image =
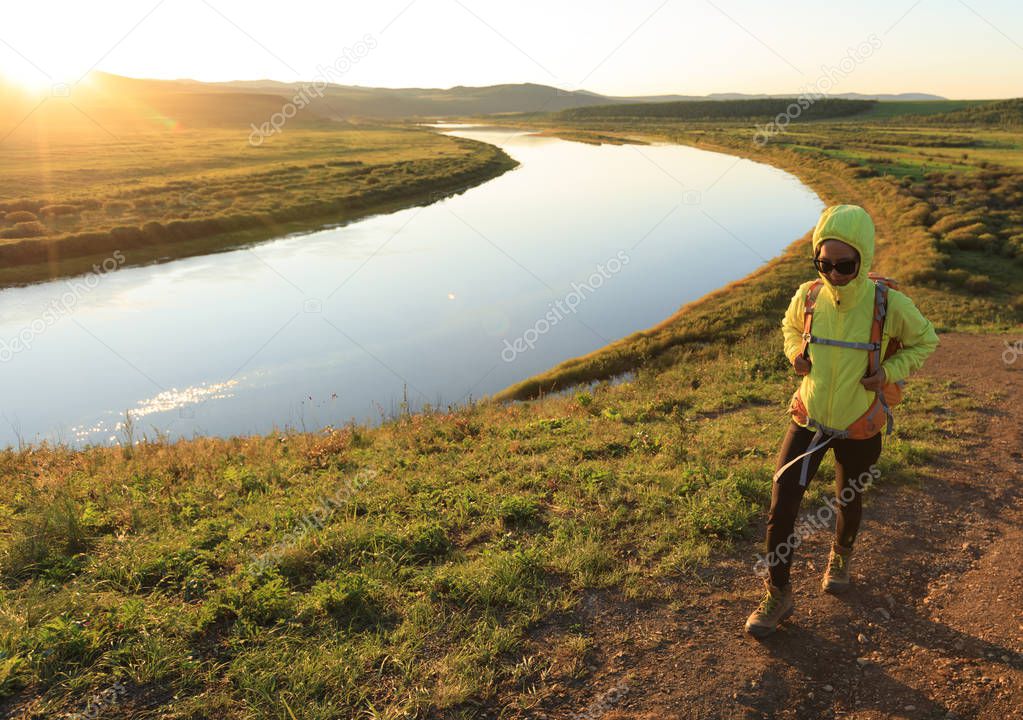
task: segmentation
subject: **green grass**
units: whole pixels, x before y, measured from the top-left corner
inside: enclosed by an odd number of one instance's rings
[[[55,447],[1,454],[0,520],[2,598],[0,660],[11,666],[0,686],[11,698],[37,696],[46,713],[73,710],[87,695],[119,682],[128,689],[128,704],[163,690],[169,697],[155,703],[166,718],[197,718],[214,711],[224,718],[285,717],[284,700],[310,718],[350,716],[373,709],[385,716],[467,716],[478,702],[526,704],[539,674],[564,681],[586,677],[583,643],[570,620],[588,591],[611,588],[635,599],[665,599],[662,581],[684,578],[717,555],[749,547],[770,491],[771,461],[783,428],[778,421],[794,383],[775,344],[754,337],[722,352],[719,348],[688,349],[670,368],[640,369],[631,381],[513,406],[485,403],[457,410],[410,415],[377,428],[354,427],[329,433],[141,443],[128,458],[121,449],[95,447],[77,452]],[[954,388],[915,383],[882,467],[884,484],[918,482],[915,466],[949,451],[945,440],[961,420],[926,412],[927,406],[964,407],[966,398]],[[527,638],[542,624],[567,662],[556,667],[533,668]],[[826,481],[813,486],[807,502],[823,501]]]
[[[132,449],[43,446],[0,452],[0,711],[28,708],[47,716],[83,711],[90,697],[118,685],[117,712],[176,718],[476,717],[483,706],[522,710],[589,680],[592,643],[582,605],[594,592],[641,602],[678,602],[698,570],[723,558],[753,561],[789,396],[797,384],[782,354],[778,320],[795,286],[808,277],[808,242],[803,237],[761,271],[687,306],[663,323],[508,390],[509,397],[558,388],[566,391],[521,403],[487,402],[402,416],[377,426],[235,438],[147,439]],[[815,124],[759,149],[749,127],[644,123],[569,127],[572,134],[635,134],[746,155],[793,171],[829,202],[862,202],[879,228],[878,266],[904,280],[906,290],[939,326],[990,331],[1019,326],[1021,279],[1013,238],[1020,219],[1015,145],[986,147],[1008,161],[925,175],[885,175],[883,165],[853,155],[891,139],[891,127],[861,128],[862,146],[845,131]],[[981,398],[971,398],[956,383],[914,378],[882,457],[880,487],[916,487],[925,482],[927,466],[959,453]],[[823,502],[831,483],[817,480],[808,490],[807,507]],[[933,153],[935,142],[897,145],[900,153]],[[820,151],[822,138],[851,154],[842,160]],[[934,142],[946,135],[915,129],[910,134]]]
[[[995,102],[987,100],[918,100],[916,101],[890,101],[878,102],[861,114],[854,118],[850,118],[850,122],[881,120],[889,118],[900,118],[906,116],[924,116],[952,112]]]
[[[765,122],[787,112],[793,105],[801,111],[792,118],[801,122],[830,118],[860,116],[878,103],[872,100],[857,100],[837,98],[822,98],[812,103],[807,102],[797,103],[795,97],[722,100],[695,100],[601,105],[572,108],[561,111],[555,116],[557,120],[569,122],[606,118],[623,119],[643,119],[668,118],[679,121],[723,120],[727,121],[744,120]]]
[[[0,162],[0,285],[20,283],[79,272],[117,250],[129,265],[220,250],[302,229],[314,229],[401,206],[429,200],[493,177],[516,165],[503,151],[485,144],[413,128],[345,125],[332,129],[292,128],[252,148],[241,131],[213,128],[172,133],[134,133],[83,141],[71,136],[41,144],[6,140]]]

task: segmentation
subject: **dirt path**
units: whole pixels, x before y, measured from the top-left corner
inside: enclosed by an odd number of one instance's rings
[[[718,563],[702,573],[706,584],[679,594],[687,603],[682,609],[628,607],[595,593],[583,606],[595,643],[592,675],[585,684],[523,717],[629,719],[730,718],[987,718],[1004,720],[1023,716],[1023,355],[1010,365],[1002,361],[1005,337],[946,334],[921,373],[954,383],[982,399],[988,436],[966,431],[969,452],[941,461],[921,488],[876,487],[866,508],[853,566],[855,586],[840,598],[818,593],[830,537],[818,531],[798,548],[793,574],[797,613],[772,636],[760,642],[743,633],[742,624],[763,593],[749,565],[737,560]],[[1001,393],[1001,401],[983,400]]]

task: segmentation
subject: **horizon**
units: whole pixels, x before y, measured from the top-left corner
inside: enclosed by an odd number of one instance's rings
[[[952,99],[1003,99],[1023,96],[1023,81],[1011,69],[1018,66],[1023,47],[1023,9],[1002,3],[914,2],[898,8],[873,0],[850,10],[799,3],[766,10],[752,3],[687,3],[653,0],[640,7],[621,8],[607,2],[579,13],[577,3],[531,4],[514,8],[476,6],[462,0],[402,0],[367,7],[334,7],[301,0],[286,14],[257,14],[237,0],[195,0],[172,4],[162,0],[140,8],[123,0],[110,0],[88,7],[59,7],[63,23],[51,23],[54,2],[9,9],[0,38],[0,75],[29,90],[79,82],[93,70],[141,80],[188,80],[206,83],[259,82],[306,83],[331,73],[330,84],[379,89],[443,89],[533,84],[612,97],[727,94],[797,96],[818,87],[826,94],[894,95],[917,92]],[[957,47],[956,53],[935,54],[935,47]],[[178,45],[183,37],[189,40],[189,53],[181,53]],[[808,15],[816,20],[812,30],[806,30]]]
[[[776,98],[799,97],[800,91],[784,92],[717,90],[701,95],[681,92],[643,94],[627,93],[620,95],[609,95],[584,87],[569,90],[557,86],[531,81],[522,81],[474,85],[460,84],[445,86],[406,85],[402,86],[382,86],[327,82],[328,87],[357,88],[369,90],[427,90],[450,91],[458,88],[479,89],[506,86],[527,86],[548,87],[567,93],[585,93],[611,98],[633,97],[637,98],[670,96],[690,97],[699,99],[722,95],[738,95],[761,96]],[[87,83],[90,77],[97,72],[116,78],[142,82],[194,83],[208,85],[229,85],[263,83],[300,87],[314,83],[315,79],[286,81],[268,77],[248,78],[236,78],[224,80],[202,80],[190,77],[149,77],[126,75],[95,70],[78,80],[75,84]],[[1005,100],[1023,96],[1012,95],[1003,98],[985,97],[972,97],[954,98],[923,90],[910,89],[889,92],[851,91],[823,93],[825,97],[847,95],[880,96],[929,95],[948,100]],[[27,92],[49,92],[50,88],[22,83],[0,75],[0,79],[5,79],[20,90]]]

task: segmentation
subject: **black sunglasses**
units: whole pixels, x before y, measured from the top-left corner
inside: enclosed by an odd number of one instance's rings
[[[858,260],[852,259],[840,261],[836,263],[827,260],[819,259],[814,259],[814,267],[821,273],[826,275],[835,270],[842,275],[851,275],[855,273],[858,266]]]

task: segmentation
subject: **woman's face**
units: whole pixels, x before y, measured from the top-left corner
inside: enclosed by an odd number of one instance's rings
[[[836,239],[829,239],[821,243],[818,259],[829,262],[832,266],[838,263],[852,261],[856,261],[856,268],[851,274],[843,275],[834,266],[827,276],[828,280],[834,285],[843,286],[852,281],[857,275],[859,271],[859,254],[851,245]]]

